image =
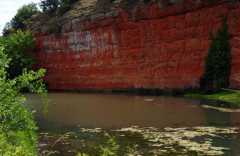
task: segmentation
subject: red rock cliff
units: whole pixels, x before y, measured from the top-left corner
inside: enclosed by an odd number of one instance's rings
[[[232,63],[231,87],[240,88],[240,3],[229,3],[223,2],[211,5],[202,3],[180,3],[162,9],[158,4],[141,5],[133,9],[129,12],[116,6],[115,11],[109,11],[96,17],[97,14],[92,15],[87,18],[75,17],[70,20],[64,21],[62,25],[62,32],[58,35],[43,33],[37,35],[38,50],[37,55],[38,65],[47,69],[47,74],[46,79],[49,84],[49,89],[62,90],[85,89],[126,89],[130,88],[171,89],[175,89],[194,88],[199,87],[199,82],[204,70],[204,63],[210,43],[209,36],[211,32],[216,32],[222,24],[222,17],[227,15],[231,36],[233,58]],[[92,0],[87,2],[97,2]],[[88,4],[91,6],[96,4]]]

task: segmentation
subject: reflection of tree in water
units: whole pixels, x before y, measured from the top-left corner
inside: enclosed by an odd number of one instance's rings
[[[224,143],[228,144],[228,145],[231,150],[229,151],[229,155],[232,156],[236,156],[234,155],[238,156],[240,153],[240,135],[231,135],[230,137],[229,135],[227,139],[226,137],[226,142]],[[232,125],[238,127],[239,127],[240,123],[240,113],[236,112],[235,113],[233,112],[234,113],[229,113],[231,126]]]
[[[238,135],[239,136],[235,136],[237,135],[233,136],[230,138],[229,139],[230,142],[229,147],[231,150],[229,153],[229,155],[233,156],[238,155],[239,155],[240,151],[240,136]]]
[[[227,112],[222,112],[217,110],[211,109],[203,109],[206,123],[206,126],[231,126],[231,113]]]
[[[237,126],[235,125],[239,123],[235,123],[238,121],[234,121],[238,118],[234,118],[234,114],[235,115],[239,116],[239,113],[223,112],[217,110],[209,109],[204,109],[205,116],[206,122],[206,126],[226,127],[233,126]],[[214,140],[215,144],[213,145],[218,146],[223,146],[229,148],[229,150],[225,151],[227,156],[228,155],[235,156],[239,155],[240,151],[240,138],[239,134],[225,134],[227,135],[222,135],[221,138],[218,138]]]

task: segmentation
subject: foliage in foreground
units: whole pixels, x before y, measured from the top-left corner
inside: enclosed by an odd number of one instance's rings
[[[100,145],[98,148],[99,154],[98,152],[99,156],[117,156],[119,151],[120,145],[118,145],[116,138],[109,135],[107,135],[108,137],[108,139],[104,145]],[[77,156],[90,156],[89,154],[85,153],[78,153]]]
[[[45,70],[41,69],[36,72],[24,70],[23,74],[13,79],[8,79],[7,74],[7,70],[10,64],[11,60],[7,57],[6,51],[2,45],[0,45],[0,107],[0,155],[5,156],[37,156],[37,149],[36,126],[32,114],[24,105],[25,98],[20,92],[21,89],[27,87],[30,91],[38,93],[44,95],[46,91],[43,84],[41,78],[45,75]]]
[[[69,155],[69,151],[71,151],[71,155],[82,156],[153,156],[157,155],[166,156],[203,156],[212,155],[216,156],[223,155],[231,155],[232,151],[228,145],[233,141],[230,138],[239,136],[239,128],[235,127],[198,127],[183,127],[173,128],[169,127],[163,128],[146,127],[144,128],[136,126],[117,129],[101,129],[97,128],[91,129],[81,128],[80,131],[73,131],[65,133],[61,132],[45,133],[40,135],[45,142],[54,143],[41,148],[44,151],[53,151],[55,156]],[[48,154],[42,155],[47,156]]]
[[[33,50],[35,46],[35,44],[33,36],[30,32],[26,31],[17,31],[17,32],[10,35],[6,37],[2,37],[1,41],[0,39],[0,44],[2,44],[4,46],[5,50],[4,50],[10,59],[11,57],[11,61],[9,64],[9,68],[7,69],[9,78],[13,78],[23,73],[24,69],[31,69],[33,64],[34,64],[34,61],[31,55],[31,53]]]
[[[64,134],[59,137],[58,134],[51,135],[47,134],[43,134],[46,135],[41,137],[45,138],[43,139],[52,145],[47,145],[47,146],[40,149],[40,155],[43,156],[47,156],[52,154],[58,156],[67,154],[67,151],[72,150],[73,150],[72,154],[78,156],[96,156],[94,155],[101,156],[124,156],[139,155],[138,151],[137,151],[135,143],[134,143],[129,140],[125,138],[125,139],[120,141],[118,136],[106,132],[102,133],[102,132],[94,134],[96,132],[85,132],[81,133],[69,132]],[[81,143],[77,142],[82,139]],[[62,144],[65,147],[60,147]],[[62,151],[59,151],[59,146]],[[53,145],[50,143],[53,142]],[[53,148],[57,147],[57,149]],[[49,140],[47,139],[52,138]],[[54,140],[57,139],[57,141]],[[74,149],[76,148],[77,150]]]

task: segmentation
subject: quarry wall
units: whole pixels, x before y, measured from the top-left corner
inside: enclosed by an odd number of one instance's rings
[[[227,16],[228,18],[229,30],[231,34],[232,54],[232,65],[230,82],[232,88],[240,88],[240,3],[231,4],[226,2],[212,5],[196,4],[178,4],[162,9],[157,4],[150,4],[136,8],[129,12],[123,9],[118,8],[118,13],[114,16],[103,16],[99,19],[79,21],[75,19],[64,23],[62,31],[58,34],[40,33],[36,35],[37,45],[37,51],[36,56],[39,67],[43,67],[47,69],[46,81],[48,82],[49,89],[58,90],[107,89],[129,89],[134,88],[157,89],[175,89],[198,88],[200,79],[204,71],[204,65],[210,43],[210,34],[215,32],[221,27],[222,21],[222,17]]]

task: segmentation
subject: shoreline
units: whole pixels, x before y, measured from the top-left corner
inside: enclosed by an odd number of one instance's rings
[[[93,94],[97,94],[95,93],[103,94],[126,95],[149,96],[170,96],[184,98],[199,100],[200,100],[201,105],[207,105],[215,107],[233,109],[239,109],[240,107],[240,90],[228,89],[223,89],[217,92],[211,93],[205,93],[201,91],[198,89],[184,89],[180,90],[180,89],[171,90],[151,89],[144,89],[140,88],[142,89],[100,89],[96,90],[94,89],[62,90],[49,90],[49,93],[72,93]]]

